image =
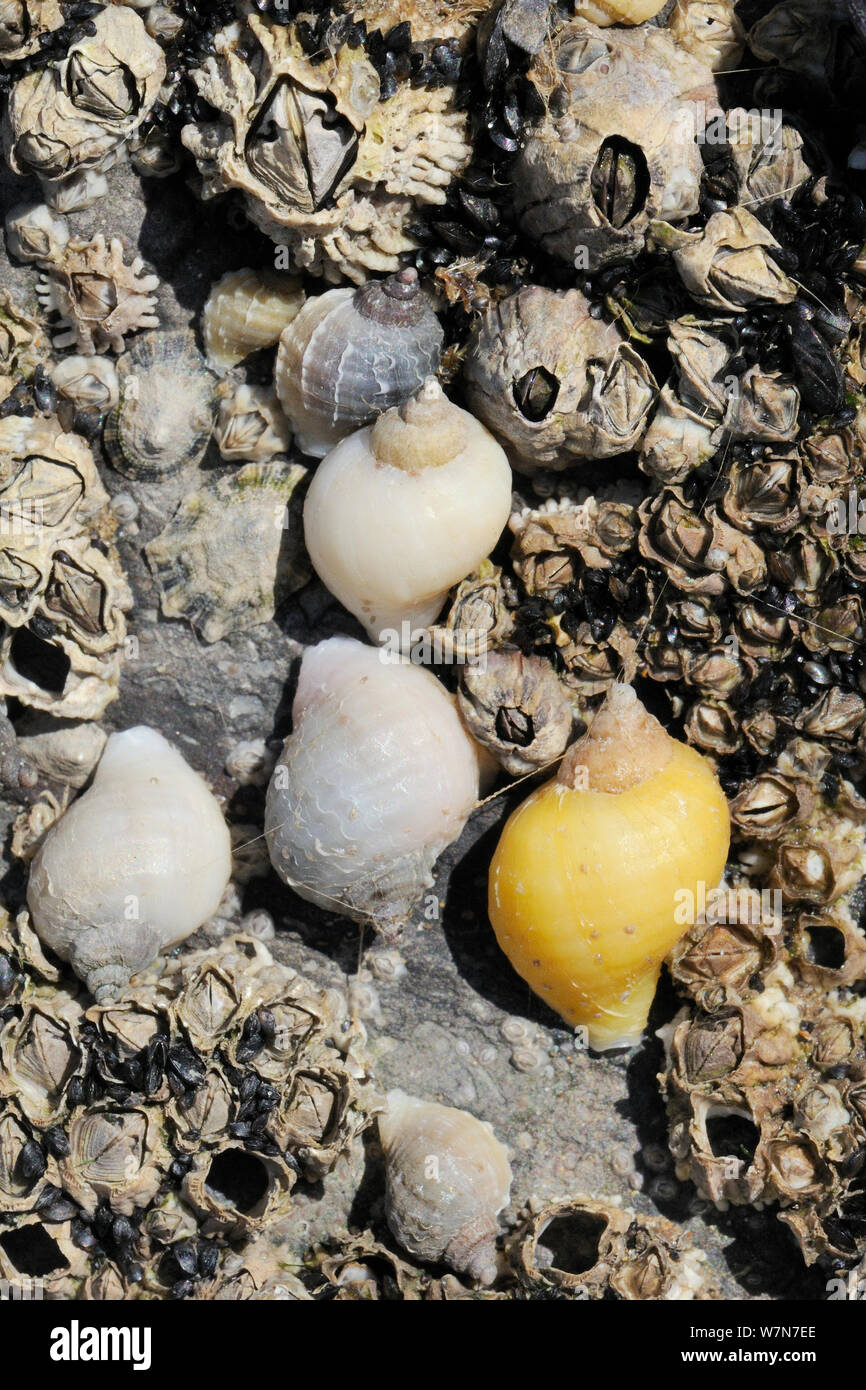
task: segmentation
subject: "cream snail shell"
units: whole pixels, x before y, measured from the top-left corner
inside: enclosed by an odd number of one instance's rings
[[[493,1283],[497,1273],[496,1255],[497,1215],[508,1203],[512,1176],[506,1150],[489,1125],[461,1110],[418,1099],[395,1089],[387,1094],[388,1110],[379,1119],[379,1134],[386,1162],[386,1212],[389,1227],[401,1246],[416,1258],[447,1263],[456,1273],[463,1273],[485,1285]]]
[[[119,996],[131,978],[165,950],[187,937],[215,912],[231,873],[230,835],[217,802],[206,785],[159,732],[140,726],[110,736],[90,787],[51,828],[32,863],[27,897],[34,927],[43,944],[70,963],[99,1003]]]
[[[418,394],[339,444],[317,469],[307,496],[304,513],[305,541],[313,565],[322,581],[378,642],[387,630],[401,631],[403,622],[425,626],[437,617],[450,588],[471,573],[488,555],[505,527],[511,510],[512,476],[505,452],[476,418],[449,401],[434,378],[429,378]]]
[[[338,442],[391,407],[405,401],[438,368],[444,333],[413,269],[409,268],[382,281],[371,281],[356,290],[334,289],[309,300],[281,335],[274,382],[282,407],[292,426],[299,449],[308,454],[323,458]]]
[[[439,854],[458,837],[478,798],[479,770],[476,748],[464,730],[453,701],[433,675],[417,666],[386,663],[381,652],[352,639],[335,636],[304,652],[293,710],[293,728],[275,768],[267,795],[265,829],[270,858],[280,877],[305,899],[362,921],[370,919],[382,927],[399,925],[432,882],[432,868]]]

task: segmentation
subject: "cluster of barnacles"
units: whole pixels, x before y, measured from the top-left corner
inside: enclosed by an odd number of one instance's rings
[[[3,924],[0,944],[0,1274],[12,1281],[27,1274],[34,1241],[54,1254],[57,1263],[46,1275],[48,1294],[55,1297],[108,1297],[121,1286],[140,1296],[187,1296],[212,1279],[231,1249],[274,1227],[291,1209],[291,1193],[299,1180],[321,1181],[362,1132],[380,1106],[341,995],[316,989],[275,959],[258,939],[241,935],[224,940],[218,949],[192,952],[143,977],[115,1004],[89,1006],[46,958],[24,914]]]

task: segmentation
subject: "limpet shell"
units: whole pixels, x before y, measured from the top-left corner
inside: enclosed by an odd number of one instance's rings
[[[122,475],[141,481],[160,481],[179,472],[185,466],[198,463],[206,451],[216,418],[216,380],[190,335],[182,332],[154,332],[143,335],[117,363],[121,398],[106,420],[104,443],[114,466]]]
[[[166,529],[146,547],[147,557],[161,588],[163,613],[170,617],[184,617],[194,624],[207,642],[216,642],[228,632],[269,621],[279,603],[307,581],[310,571],[301,539],[299,509],[292,505],[294,495],[308,472],[302,465],[277,461],[267,464],[248,464],[232,476],[205,483],[201,490],[186,496]]]

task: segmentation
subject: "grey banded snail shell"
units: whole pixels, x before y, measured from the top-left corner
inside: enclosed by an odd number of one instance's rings
[[[462,1110],[428,1102],[395,1090],[388,1093],[388,1110],[379,1119],[379,1134],[386,1162],[386,1213],[390,1230],[406,1251],[419,1259],[446,1262],[456,1273],[465,1273],[482,1284],[492,1284],[497,1274],[496,1254],[497,1216],[508,1203],[512,1176],[506,1149],[497,1139],[491,1126]]]
[[[143,725],[110,736],[90,787],[51,828],[32,863],[27,898],[34,925],[41,942],[70,964],[99,1003],[119,996],[134,975],[166,949],[186,938],[215,912],[231,873],[230,835],[219,806],[207,786],[160,733]]]
[[[399,926],[432,881],[432,868],[439,854],[459,836],[478,796],[479,772],[476,748],[465,731],[450,696],[431,673],[409,663],[388,664],[380,651],[349,638],[333,637],[305,651],[293,708],[293,729],[277,762],[267,795],[265,829],[271,861],[281,878],[306,900],[361,921],[371,919],[382,928]]]
[[[281,404],[293,428],[298,446],[312,456],[323,457],[341,440],[388,409],[408,399],[438,367],[443,339],[442,329],[414,269],[407,269],[382,281],[371,281],[355,291],[341,287],[309,300],[281,335],[275,370],[275,384]]]

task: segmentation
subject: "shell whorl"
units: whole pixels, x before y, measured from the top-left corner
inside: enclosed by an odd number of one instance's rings
[[[353,302],[356,310],[361,317],[375,322],[384,327],[398,326],[411,327],[421,324],[429,312],[429,306],[422,291],[418,272],[411,266],[404,270],[381,281],[370,281],[356,291]]]

